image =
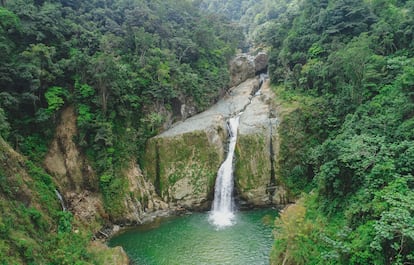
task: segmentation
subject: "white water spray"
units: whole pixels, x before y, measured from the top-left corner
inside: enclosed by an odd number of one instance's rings
[[[225,160],[221,165],[218,172],[216,180],[215,189],[215,193],[212,210],[209,217],[210,222],[220,228],[233,225],[234,223],[234,209],[233,188],[234,184],[233,177],[233,161],[235,148],[237,140],[237,134],[239,123],[240,114],[235,117],[229,119],[228,124],[230,135],[230,139],[229,148],[227,156]]]

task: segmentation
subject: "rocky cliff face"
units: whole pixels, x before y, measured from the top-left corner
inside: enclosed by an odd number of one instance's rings
[[[257,79],[251,79],[238,86],[229,90],[228,94],[215,105],[208,110],[192,117],[183,122],[176,123],[173,127],[148,142],[144,163],[144,171],[149,180],[153,183],[159,195],[170,204],[192,209],[209,207],[208,203],[213,197],[214,184],[217,172],[224,157],[228,132],[227,131],[226,119],[242,110],[249,102],[252,91],[258,88],[259,83]]]
[[[271,104],[273,95],[269,88],[268,83],[261,89],[261,95],[253,96],[262,82],[257,78],[251,78],[237,86],[230,89],[226,95],[215,105],[208,110],[192,117],[183,122],[176,123],[173,127],[148,142],[144,165],[144,173],[150,182],[154,184],[156,190],[163,200],[173,205],[189,208],[204,208],[212,198],[217,171],[224,158],[228,136],[226,120],[230,117],[242,111],[239,130],[240,134],[236,149],[236,165],[235,178],[239,195],[250,204],[261,205],[285,202],[283,189],[276,185],[275,164],[278,147],[276,110]]]
[[[176,123],[173,127],[148,142],[144,163],[144,171],[149,181],[153,183],[159,195],[168,203],[187,208],[207,208],[213,196],[214,185],[217,171],[223,160],[228,136],[226,119],[244,109],[249,104],[251,92],[258,88],[260,82],[256,79],[251,79],[236,87],[230,89],[226,96],[208,110],[192,117],[183,122]]]
[[[127,180],[128,192],[122,202],[124,206],[122,214],[118,217],[109,216],[105,211],[103,204],[103,200],[98,185],[99,182],[95,173],[89,163],[73,140],[77,134],[76,121],[76,116],[73,107],[67,107],[61,114],[60,122],[57,126],[55,136],[51,144],[47,155],[44,161],[44,166],[48,173],[52,175],[57,186],[65,201],[67,207],[74,215],[79,220],[91,228],[96,231],[100,229],[104,219],[109,219],[116,223],[140,223],[148,219],[158,212],[167,210],[168,206],[158,197],[152,184],[144,179],[140,169],[135,163],[131,162],[129,168],[125,170],[122,174]]]
[[[274,95],[270,89],[268,80],[265,80],[261,88],[243,113],[240,120],[238,142],[236,148],[235,180],[239,196],[250,204],[257,205],[280,204],[286,203],[286,194],[283,188],[277,180],[276,169],[277,156],[279,151],[278,126],[278,120],[276,108],[273,103]]]
[[[207,207],[208,198],[214,189],[214,184],[217,167],[222,160],[224,150],[223,145],[223,141],[226,129],[224,119],[217,117],[216,123],[208,125],[203,129],[193,131],[181,134],[158,137],[151,139],[148,144],[145,160],[144,167],[146,174],[151,182],[154,183],[156,190],[163,200],[175,206],[193,209],[198,208],[203,209]]]
[[[73,107],[68,107],[62,112],[59,124],[56,129],[55,136],[50,146],[44,161],[44,167],[51,176],[53,176],[58,188],[64,199],[68,209],[80,220],[86,225],[95,227],[94,229],[100,227],[99,223],[106,215],[103,206],[102,199],[98,190],[98,180],[95,173],[85,158],[80,152],[73,139],[77,135],[76,120],[75,112]]]

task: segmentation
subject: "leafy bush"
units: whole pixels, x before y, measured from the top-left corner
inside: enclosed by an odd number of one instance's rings
[[[68,93],[65,89],[61,87],[54,86],[49,88],[45,94],[45,96],[48,106],[47,110],[49,113],[53,113],[59,110],[64,105],[66,97],[68,97]]]

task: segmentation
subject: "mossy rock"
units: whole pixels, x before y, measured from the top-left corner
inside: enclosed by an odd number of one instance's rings
[[[213,190],[217,171],[223,159],[223,146],[211,143],[208,132],[204,131],[196,131],[170,137],[158,137],[150,139],[147,145],[146,154],[144,159],[143,168],[146,176],[154,185],[157,192],[165,201],[172,202],[177,202],[189,207],[196,206],[206,200],[208,196]]]
[[[250,134],[246,135],[239,135],[236,147],[236,155],[235,180],[238,191],[241,197],[251,203],[256,205],[269,204],[269,197],[266,190],[271,180],[271,168],[272,166],[270,158],[270,139],[268,139],[262,134]]]

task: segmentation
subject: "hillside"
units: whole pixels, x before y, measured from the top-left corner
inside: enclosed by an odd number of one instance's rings
[[[409,202],[414,198],[413,159],[414,137],[414,57],[414,21],[412,15],[414,6],[412,1],[322,1],[302,1],[296,14],[272,22],[275,26],[264,33],[265,40],[271,48],[270,73],[279,102],[297,108],[281,127],[282,151],[280,175],[291,190],[301,198],[296,205],[286,209],[276,224],[276,240],[271,258],[272,264],[411,264],[414,260],[414,209]]]
[[[113,225],[129,225],[151,221],[155,217],[183,210],[183,199],[191,210],[195,203],[204,210],[211,196],[217,168],[225,153],[227,128],[225,122],[232,110],[228,105],[223,105],[227,114],[219,113],[207,122],[195,115],[231,96],[229,64],[238,51],[265,50],[269,56],[268,72],[271,84],[266,81],[266,93],[256,99],[246,113],[249,122],[242,124],[240,142],[236,148],[236,158],[245,162],[235,170],[242,175],[236,182],[241,196],[266,205],[292,200],[297,202],[284,209],[275,223],[275,242],[270,258],[270,264],[299,265],[304,264],[385,265],[414,264],[414,78],[414,2],[410,0],[263,0],[259,1],[237,0],[115,0],[111,1],[43,0],[2,0],[0,4],[0,208],[0,264],[127,264],[127,258],[121,249],[109,249],[96,239],[112,232]],[[243,98],[249,105],[259,83],[253,66],[251,80],[247,82]],[[243,135],[243,128],[252,124],[265,128],[257,135]],[[63,195],[64,211],[57,195],[58,190]],[[277,190],[269,197],[269,187]],[[263,183],[257,183],[257,176],[264,178]],[[244,63],[249,64],[249,56],[243,57]],[[204,151],[197,148],[210,144]]]
[[[90,245],[90,235],[69,211],[62,211],[62,207],[56,195],[56,188],[51,177],[40,168],[16,152],[0,137],[0,149],[1,153],[0,160],[0,209],[2,214],[0,218],[0,260],[2,264],[96,264],[95,261],[101,260],[101,264],[126,264],[128,259],[121,248],[110,249],[98,241]]]
[[[278,159],[279,168],[277,174],[298,200],[295,205],[287,208],[276,222],[275,236],[276,240],[271,257],[271,264],[412,264],[414,260],[414,209],[409,202],[413,200],[414,174],[413,158],[414,112],[414,21],[412,15],[414,8],[413,1],[397,1],[377,0],[373,1],[333,0],[299,1],[256,1],[257,5],[245,5],[248,1],[204,1],[205,9],[220,11],[230,17],[243,20],[248,11],[256,8],[254,19],[248,24],[250,33],[255,32],[255,41],[270,50],[269,74],[276,94],[276,102],[288,110],[279,129],[281,150]],[[274,10],[284,10],[279,13]],[[271,6],[279,8],[265,8]]]
[[[227,88],[230,80],[227,65],[243,37],[241,30],[221,17],[203,14],[191,1],[124,1],[58,1],[9,0],[0,2],[0,133],[2,139],[1,191],[1,208],[0,264],[79,264],[112,262],[103,260],[104,255],[87,251],[88,242],[96,235],[106,235],[101,230],[114,224],[141,223],[144,214],[165,210],[166,206],[158,199],[153,188],[143,177],[138,165],[144,151],[146,140],[169,126],[172,122],[186,118],[205,109],[218,100]],[[60,190],[69,211],[62,211],[54,189]],[[100,249],[95,241],[93,249]]]

